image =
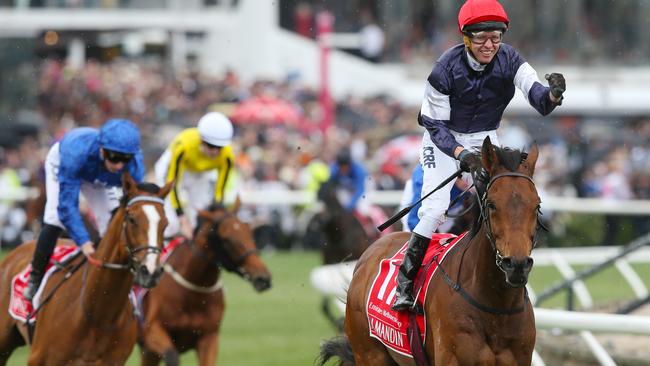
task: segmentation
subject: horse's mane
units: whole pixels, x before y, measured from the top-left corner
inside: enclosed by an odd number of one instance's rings
[[[523,152],[519,149],[515,149],[508,147],[503,147],[493,146],[495,151],[496,156],[500,165],[508,170],[513,172],[517,171],[520,165],[524,162],[527,157],[527,153]],[[484,171],[485,174],[478,174],[476,179],[479,181],[476,183],[477,189],[477,193],[473,193],[474,199],[479,200],[484,192],[481,190],[486,188],[491,177]],[[470,231],[472,237],[477,233],[481,226],[481,217],[478,203],[475,203],[472,208],[472,214],[474,218]]]

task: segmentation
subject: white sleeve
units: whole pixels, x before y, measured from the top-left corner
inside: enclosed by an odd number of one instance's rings
[[[451,108],[450,105],[449,96],[441,93],[433,87],[426,81],[425,92],[421,108],[421,114],[434,120],[449,120]]]
[[[535,82],[539,82],[541,84],[536,72],[528,62],[524,62],[518,69],[515,75],[514,82],[515,86],[522,91],[527,101],[529,101],[529,93],[531,89]]]

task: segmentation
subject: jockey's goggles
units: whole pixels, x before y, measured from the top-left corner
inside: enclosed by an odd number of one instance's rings
[[[127,154],[109,150],[104,149],[104,153],[105,159],[115,164],[120,163],[128,164],[133,158],[133,154]]]
[[[202,141],[202,142],[208,149],[212,149],[214,150],[223,148],[221,147],[223,146],[215,145],[211,144],[205,141]]]
[[[476,45],[484,45],[489,39],[493,45],[497,45],[501,43],[503,36],[503,32],[499,30],[494,30],[492,31],[466,32],[466,34],[470,39],[471,42]]]

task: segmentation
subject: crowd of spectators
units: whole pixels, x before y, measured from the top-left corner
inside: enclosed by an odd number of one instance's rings
[[[371,185],[377,190],[400,190],[416,162],[419,139],[423,131],[416,123],[417,107],[404,105],[386,95],[367,97],[349,96],[336,102],[336,124],[325,133],[320,127],[321,112],[316,91],[290,78],[278,81],[260,80],[245,84],[233,71],[212,77],[197,71],[174,73],[155,62],[117,60],[108,64],[89,61],[80,69],[73,69],[57,61],[48,60],[43,63],[38,81],[38,117],[30,121],[38,120],[39,132],[4,142],[0,160],[0,178],[25,185],[32,185],[39,180],[39,168],[50,143],[74,126],[98,126],[109,117],[129,118],[138,124],[143,134],[143,145],[148,171],[177,131],[196,123],[207,110],[218,110],[230,115],[241,102],[257,97],[273,98],[291,103],[300,118],[289,125],[280,121],[235,121],[236,133],[234,144],[237,172],[233,185],[238,189],[304,189],[311,184],[309,166],[314,163],[328,164],[342,147],[350,147],[355,158],[365,163],[370,173]],[[535,179],[543,195],[590,197],[620,200],[631,199],[650,199],[650,119],[601,119],[550,117],[539,120],[509,116],[500,129],[502,144],[522,148],[535,139],[541,148]],[[264,221],[275,220],[285,231],[300,230],[299,223],[292,219],[290,206],[280,213],[259,208],[250,218]],[[0,203],[0,220],[6,206],[11,206],[8,200]],[[10,123],[0,128],[11,129]]]

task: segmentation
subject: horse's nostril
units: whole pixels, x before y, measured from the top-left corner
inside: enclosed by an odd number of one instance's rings
[[[513,266],[513,261],[512,257],[505,257],[501,259],[502,268],[505,270],[512,270]]]
[[[525,260],[525,268],[528,269],[532,268],[534,261],[532,257],[527,257]]]

